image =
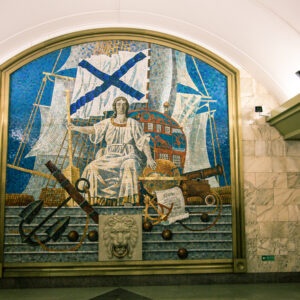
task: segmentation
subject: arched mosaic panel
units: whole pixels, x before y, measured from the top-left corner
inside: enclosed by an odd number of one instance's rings
[[[24,263],[40,268],[55,266],[64,270],[65,264],[84,267],[87,274],[91,265],[101,273],[105,265],[112,271],[130,266],[125,273],[144,272],[149,264],[156,265],[159,272],[201,272],[205,270],[242,272],[246,270],[243,248],[243,223],[239,151],[240,147],[238,121],[238,92],[237,71],[224,61],[202,48],[181,40],[151,32],[114,29],[81,33],[65,36],[30,50],[2,66],[2,117],[8,124],[2,123],[3,142],[2,167],[2,225],[4,233],[2,256],[4,274],[13,274],[12,266],[22,269]],[[108,232],[107,215],[124,215]],[[134,218],[141,219],[134,228],[129,224]],[[100,253],[106,254],[104,263]]]

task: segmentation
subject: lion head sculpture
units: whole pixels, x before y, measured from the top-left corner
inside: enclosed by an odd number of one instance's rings
[[[114,256],[120,259],[127,256],[130,258],[132,257],[133,251],[136,245],[138,236],[138,229],[136,221],[130,216],[125,216],[115,215],[108,218],[104,224],[103,234],[103,238],[107,253],[109,258],[112,258]]]

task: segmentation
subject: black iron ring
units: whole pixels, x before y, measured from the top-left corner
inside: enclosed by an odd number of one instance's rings
[[[86,193],[89,188],[90,188],[90,184],[88,180],[85,178],[80,178],[76,181],[75,185],[76,189],[80,192],[82,193]],[[87,184],[84,187],[84,189],[80,189],[79,186],[80,181],[83,181]]]

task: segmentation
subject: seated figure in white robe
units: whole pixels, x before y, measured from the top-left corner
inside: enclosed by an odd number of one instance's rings
[[[71,125],[71,129],[88,134],[92,143],[97,144],[105,139],[106,147],[102,155],[103,149],[99,150],[94,161],[93,161],[86,166],[81,176],[89,180],[90,184],[90,192],[93,199],[117,199],[117,205],[121,205],[128,201],[135,202],[136,197],[128,197],[138,195],[138,177],[142,172],[141,167],[143,164],[141,153],[144,153],[147,159],[147,165],[155,170],[156,164],[152,157],[149,143],[150,139],[149,135],[145,134],[142,126],[139,122],[127,116],[129,105],[127,99],[123,97],[117,97],[113,103],[113,108],[115,113],[112,118],[103,120],[93,126],[87,126],[83,127]]]

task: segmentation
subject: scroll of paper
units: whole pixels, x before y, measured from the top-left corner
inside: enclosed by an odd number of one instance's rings
[[[169,225],[179,220],[185,219],[189,217],[189,213],[185,212],[185,203],[183,194],[180,188],[178,187],[173,187],[173,188],[154,192],[156,193],[158,203],[162,204],[168,207],[170,207],[173,202],[174,204],[172,211],[168,217],[168,221],[162,222],[163,225]]]

